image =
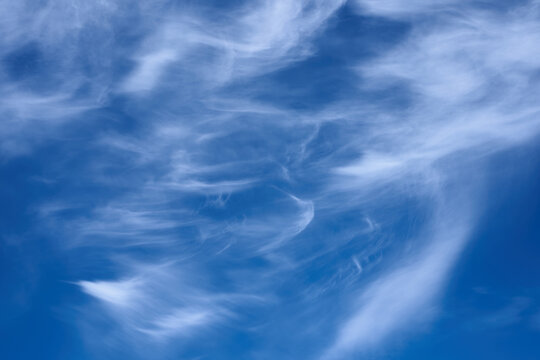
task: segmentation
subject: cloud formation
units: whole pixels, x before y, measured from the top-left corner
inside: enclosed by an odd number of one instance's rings
[[[71,268],[70,281],[86,298],[74,306],[91,347],[135,358],[156,358],[168,351],[192,357],[214,355],[199,339],[211,333],[217,349],[241,338],[252,347],[245,351],[251,359],[280,357],[342,359],[383,348],[394,337],[415,334],[436,317],[445,286],[482,213],[486,163],[500,152],[522,145],[538,137],[540,108],[537,99],[540,61],[538,7],[536,2],[489,10],[473,2],[458,1],[259,1],[233,2],[221,8],[203,4],[157,1],[41,2],[2,2],[0,27],[6,31],[0,47],[4,54],[2,65],[0,151],[5,162],[22,156],[45,156],[42,177],[54,192],[34,207],[41,232],[53,235],[57,250],[81,260]],[[365,56],[353,50],[357,35],[346,26],[400,27],[404,33]],[[112,334],[108,342],[95,341],[105,328]],[[338,79],[345,79],[334,97],[328,96]],[[319,344],[305,351],[305,344]]]

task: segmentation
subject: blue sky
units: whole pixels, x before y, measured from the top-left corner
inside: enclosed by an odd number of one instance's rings
[[[11,359],[518,359],[540,359],[540,141],[540,1],[257,0],[243,1],[4,0],[0,2],[0,262],[0,358]]]

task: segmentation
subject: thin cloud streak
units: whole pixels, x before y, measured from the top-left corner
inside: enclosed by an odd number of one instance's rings
[[[310,55],[309,40],[313,34],[321,29],[330,16],[344,4],[344,0],[320,1],[265,1],[247,4],[241,9],[235,10],[235,14],[227,19],[232,22],[209,22],[196,13],[192,13],[189,17],[184,15],[173,16],[158,32],[151,36],[146,47],[136,59],[137,67],[121,86],[121,90],[131,92],[152,90],[166,71],[181,71],[179,67],[173,68],[174,64],[189,64],[190,71],[207,82],[209,86],[223,85],[228,82],[259,75],[272,71]]]
[[[217,296],[201,289],[201,284],[197,285],[177,264],[167,263],[155,265],[139,264],[133,263],[129,265],[136,272],[126,279],[109,281],[82,281],[78,283],[82,290],[96,299],[116,321],[123,333],[134,341],[143,341],[145,335],[150,335],[152,339],[163,341],[170,340],[170,336],[189,336],[193,330],[210,326],[232,315],[227,308],[230,304],[224,300],[238,298],[234,294]]]

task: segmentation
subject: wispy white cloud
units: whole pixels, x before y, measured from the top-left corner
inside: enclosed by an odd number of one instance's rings
[[[353,189],[360,193],[355,199],[369,204],[377,199],[365,195],[373,191],[385,190],[387,195],[404,193],[422,197],[455,197],[456,188],[465,189],[480,180],[470,177],[473,166],[480,175],[478,164],[488,155],[534,138],[540,128],[540,110],[529,94],[537,93],[537,86],[527,80],[538,69],[536,49],[526,44],[540,40],[536,7],[527,7],[506,15],[472,10],[467,13],[433,18],[438,3],[416,2],[410,7],[394,2],[362,2],[365,11],[383,16],[427,16],[431,19],[414,29],[409,38],[388,53],[358,67],[364,88],[382,89],[394,86],[404,86],[411,92],[410,106],[403,112],[382,111],[382,116],[375,114],[380,120],[369,123],[365,142],[350,145],[357,148],[361,156],[348,164],[333,168],[336,175],[335,190],[348,192]],[[323,358],[348,358],[352,352],[372,349],[399,333],[413,331],[422,320],[428,319],[437,305],[436,300],[463,245],[468,238],[482,197],[473,191],[458,203],[430,201],[436,214],[431,231],[415,254],[388,267],[388,272],[376,278],[363,290],[354,303],[352,312],[341,324],[335,341],[324,354]]]
[[[81,281],[78,283],[84,292],[106,303],[110,303],[114,306],[129,307],[137,301],[141,294],[139,288],[140,282],[133,278],[133,279],[114,281]]]
[[[304,58],[310,54],[309,42],[311,36],[321,28],[331,15],[344,4],[344,0],[320,1],[269,1],[265,0],[247,4],[237,9],[223,21],[211,21],[194,10],[189,15],[181,14],[171,16],[163,26],[149,38],[141,53],[136,59],[137,66],[122,85],[122,90],[131,91],[152,90],[159,82],[166,70],[171,74],[180,73],[188,66],[190,74],[198,76],[196,81],[203,81],[208,85],[218,85],[249,76],[260,75],[284,66],[291,62]],[[182,76],[183,81],[193,81]]]
[[[210,311],[207,309],[199,309],[195,308],[182,308],[174,310],[173,312],[155,320],[146,328],[138,329],[142,332],[156,338],[165,338],[173,336],[184,335],[193,329],[213,322],[217,322],[223,314],[218,314],[214,311]]]
[[[407,3],[397,0],[356,0],[355,4],[362,13],[367,13],[372,15],[388,17],[395,17],[400,18],[437,11],[448,9],[448,5],[456,4],[460,0],[432,0],[434,1],[418,0],[408,1]]]
[[[218,294],[210,293],[204,289],[204,285],[189,277],[178,264],[170,263],[148,265],[133,263],[129,265],[135,272],[126,279],[107,281],[81,281],[77,283],[84,292],[96,299],[114,319],[124,335],[131,341],[143,341],[149,334],[153,340],[168,341],[172,336],[179,337],[188,336],[195,330],[215,325],[233,314],[227,308],[231,304],[230,299],[234,299],[236,295]]]
[[[441,207],[439,211],[445,211],[435,218],[424,240],[427,245],[420,249],[395,262],[387,271],[379,276],[355,297],[356,308],[347,318],[340,328],[335,342],[321,357],[330,359],[347,358],[355,351],[363,351],[372,350],[391,335],[402,332],[415,332],[416,328],[432,318],[437,308],[433,301],[439,294],[453,264],[470,234],[471,220],[468,216],[461,218],[469,205],[465,203],[460,203],[461,209],[450,207]]]
[[[77,118],[81,114],[93,108],[93,105],[86,102],[73,99],[71,92],[62,92],[55,94],[42,95],[3,86],[0,90],[1,95],[0,104],[0,115],[2,119],[2,125],[0,129],[0,152],[2,157],[10,157],[28,153],[45,138],[52,136],[59,126]]]

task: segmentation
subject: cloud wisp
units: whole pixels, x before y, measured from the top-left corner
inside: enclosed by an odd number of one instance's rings
[[[269,72],[306,57],[310,54],[309,42],[314,33],[321,30],[327,20],[345,2],[341,0],[323,1],[301,1],[293,2],[281,1],[258,1],[235,10],[222,21],[211,22],[195,11],[188,15],[172,16],[155,34],[151,35],[136,59],[137,66],[121,87],[122,91],[133,92],[151,90],[162,80],[165,73],[181,74],[186,63],[189,63],[189,72],[194,73],[196,77],[212,86],[220,85]]]

